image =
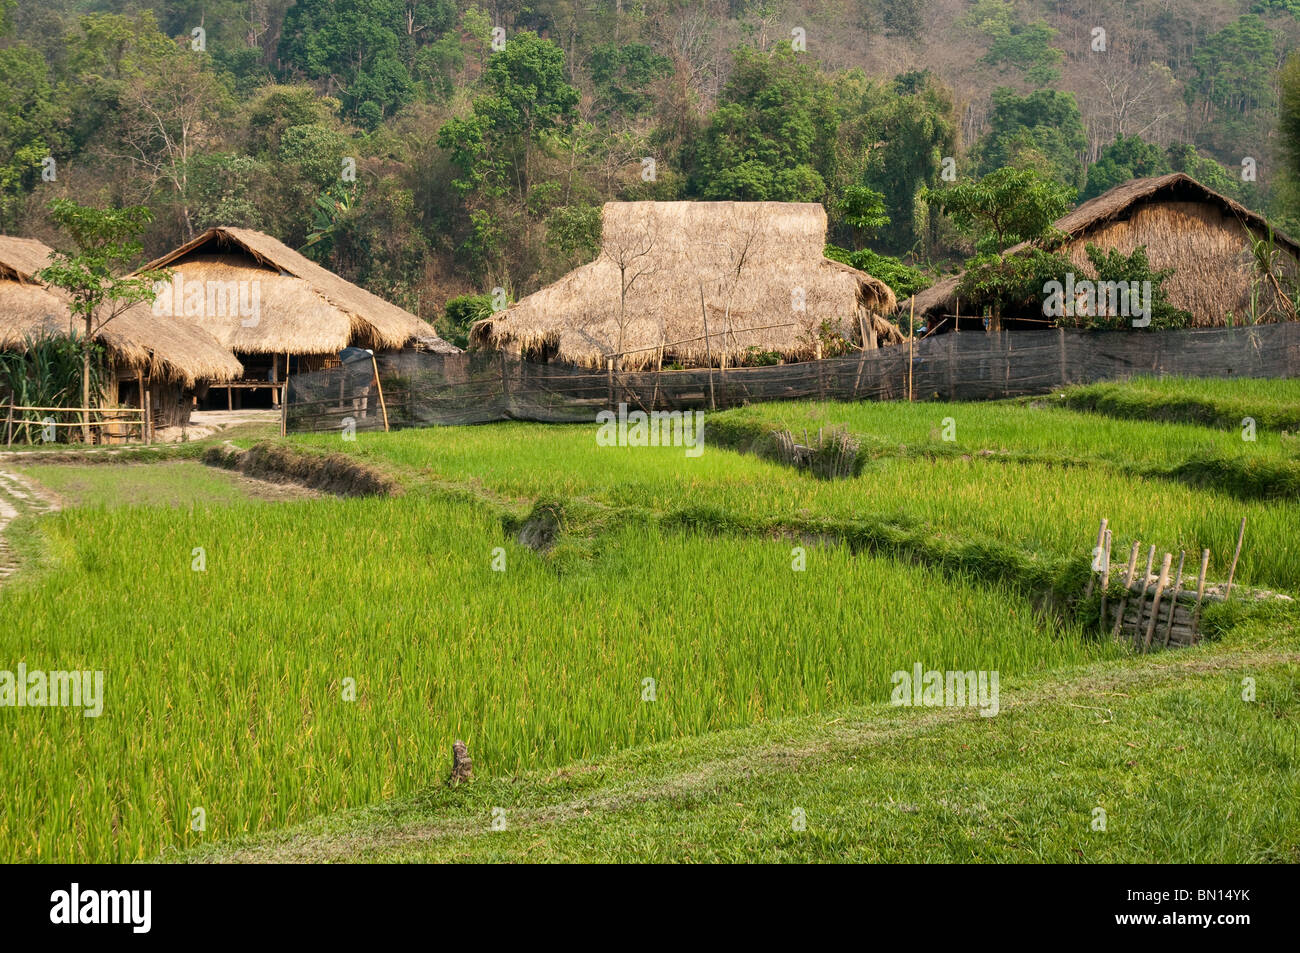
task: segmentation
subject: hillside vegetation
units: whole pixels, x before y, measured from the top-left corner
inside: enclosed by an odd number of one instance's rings
[[[605,0],[473,3],[456,0],[184,0],[166,3],[57,0],[36,4],[0,0],[0,228],[61,245],[47,208],[56,196],[93,204],[147,205],[154,213],[145,253],[156,255],[214,224],[264,229],[343,275],[433,321],[458,344],[497,288],[517,299],[599,252],[599,207],[604,200],[665,199],[816,201],[827,207],[833,254],[882,275],[904,294],[926,282],[894,257],[925,268],[968,255],[970,244],[921,189],[974,180],[1003,166],[1034,169],[1083,199],[1134,176],[1183,170],[1290,227],[1298,216],[1288,164],[1297,125],[1295,70],[1278,74],[1300,33],[1300,8],[1288,0],[1104,0],[1071,5],[1039,0],[842,0],[819,4],[770,0],[609,2]]]

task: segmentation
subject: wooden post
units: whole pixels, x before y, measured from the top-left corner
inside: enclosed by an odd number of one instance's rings
[[[1107,619],[1107,610],[1108,590],[1110,578],[1110,562],[1112,535],[1108,528],[1105,533],[1103,560],[1103,571],[1101,584],[1102,592],[1100,612],[1100,629],[1104,631]]]
[[[1084,594],[1085,599],[1089,598],[1092,593],[1097,574],[1101,571],[1096,568],[1097,559],[1104,551],[1104,546],[1108,523],[1108,518],[1101,518],[1096,543],[1092,555],[1092,570]]]
[[[1210,556],[1210,551],[1207,547],[1203,552],[1197,588],[1197,596],[1192,618],[1192,639],[1195,640],[1206,582],[1207,573]]]
[[[372,351],[372,366],[374,370],[375,381],[384,422],[384,426],[385,432],[389,432],[389,420],[378,370],[376,357]]]
[[[1135,574],[1137,558],[1141,541],[1135,540],[1132,546],[1130,557],[1127,568],[1124,586],[1125,594],[1121,599],[1116,621],[1112,631],[1112,638],[1118,638],[1121,631],[1122,624]]]
[[[614,393],[613,370],[614,362],[613,358],[607,358],[607,405],[611,410],[615,409],[614,398]]]
[[[911,305],[909,323],[909,335],[908,339],[909,349],[909,359],[907,381],[908,398],[909,402],[913,402],[913,364],[915,304],[915,295],[911,300]]]
[[[867,355],[868,343],[867,321],[859,310],[858,319],[862,343],[862,348],[855,378],[852,396],[856,399]],[[873,333],[870,347],[874,349],[877,345]]]
[[[955,325],[954,330],[950,334],[948,342],[948,399],[951,401],[956,400],[955,379],[957,359],[956,352]]]
[[[290,376],[290,357],[289,352],[286,352],[286,358],[284,380],[282,385],[281,404],[282,413],[281,430],[281,437],[287,436],[288,391]]]
[[[1180,557],[1174,586],[1170,602],[1169,617],[1166,627],[1162,646],[1168,647],[1171,636],[1183,574],[1186,551],[1180,551]]]
[[[1140,642],[1142,635],[1143,614],[1147,596],[1151,589],[1151,578],[1156,548],[1153,543],[1149,549],[1148,560],[1143,580],[1143,588],[1137,604],[1134,635],[1134,642],[1135,646]]]
[[[1240,524],[1239,533],[1233,558],[1230,569],[1224,598],[1226,599],[1230,597],[1235,571],[1241,551],[1244,539],[1244,535],[1246,524],[1246,517],[1243,517]]]
[[[152,420],[151,409],[151,394],[147,389],[143,391],[143,408],[144,416],[142,422],[142,428],[144,441],[147,446],[151,443]]]
[[[710,399],[710,410],[716,410],[713,380],[713,372],[710,340],[707,319],[707,312],[702,285],[700,291],[701,310],[703,322],[706,353],[706,361],[708,368],[708,376]]]
[[[1061,386],[1065,386],[1068,382],[1067,373],[1067,363],[1065,337],[1065,331],[1064,327],[1058,327],[1059,369],[1059,373]]]
[[[6,418],[6,448],[10,447],[12,443],[12,424],[14,403],[11,395]]]
[[[1143,652],[1148,651],[1157,622],[1160,602],[1168,581],[1172,558],[1172,553],[1165,553],[1151,604],[1151,616],[1145,634],[1143,645]]]

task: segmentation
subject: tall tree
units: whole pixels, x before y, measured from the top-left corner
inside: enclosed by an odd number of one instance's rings
[[[73,253],[54,253],[50,264],[38,273],[39,279],[68,293],[72,318],[82,321],[82,442],[90,442],[91,362],[95,338],[110,322],[136,303],[154,298],[154,283],[168,278],[166,271],[143,271],[131,276],[130,267],[140,256],[143,250],[138,238],[152,217],[148,208],[140,206],[102,210],[80,205],[67,199],[55,199],[50,204],[51,217],[67,234],[76,249]]]

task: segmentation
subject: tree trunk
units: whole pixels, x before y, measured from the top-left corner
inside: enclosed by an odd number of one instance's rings
[[[93,317],[87,317],[82,352],[82,431],[83,443],[88,446],[90,442],[90,424],[89,407],[90,389],[91,337],[93,325]]]

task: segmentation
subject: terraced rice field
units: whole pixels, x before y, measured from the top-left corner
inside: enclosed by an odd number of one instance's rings
[[[130,860],[276,830],[339,810],[415,795],[442,781],[452,740],[470,739],[477,775],[487,780],[571,764],[644,745],[889,701],[895,670],[994,670],[1021,682],[1128,654],[1062,605],[1042,612],[1012,583],[929,565],[919,551],[865,552],[835,542],[841,529],[871,519],[941,545],[959,542],[1058,566],[1085,565],[1099,517],[1110,518],[1118,548],[1137,537],[1170,549],[1212,547],[1220,575],[1242,514],[1251,530],[1236,577],[1244,584],[1300,591],[1300,512],[1294,499],[1247,500],[1235,491],[1134,474],[1132,465],[1169,467],[1207,447],[1290,463],[1287,440],[1272,431],[1244,450],[1211,427],[1116,420],[1054,407],[785,405],[740,411],[794,428],[844,424],[874,449],[861,478],[827,483],[756,457],[711,447],[697,459],[670,448],[601,448],[591,427],[515,424],[288,441],[306,453],[343,452],[396,476],[406,489],[401,497],[266,503],[205,495],[200,505],[82,507],[22,518],[32,567],[0,586],[0,656],[49,670],[103,670],[106,707],[97,719],[69,709],[9,711],[0,719],[0,744],[26,767],[0,789],[2,860]],[[519,544],[518,528],[544,510],[560,514],[540,550]],[[955,417],[959,441],[931,433]],[[199,807],[206,827],[190,828]]]

